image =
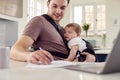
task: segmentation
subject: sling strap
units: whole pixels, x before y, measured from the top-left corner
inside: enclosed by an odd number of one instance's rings
[[[70,50],[67,45],[67,41],[65,40],[61,30],[60,30],[58,26],[52,18],[46,14],[41,15],[50,23],[51,23],[56,30],[60,35],[61,36],[66,47],[68,51]],[[67,55],[62,53],[49,51],[51,54],[62,58],[67,58],[69,56]]]
[[[50,52],[52,55],[63,58],[67,58],[68,56],[68,55],[58,52],[51,51],[47,51]]]

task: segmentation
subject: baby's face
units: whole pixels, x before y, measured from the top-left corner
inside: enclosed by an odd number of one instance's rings
[[[77,33],[75,31],[73,27],[65,27],[64,32],[64,36],[67,41],[68,41],[76,37],[77,37]]]

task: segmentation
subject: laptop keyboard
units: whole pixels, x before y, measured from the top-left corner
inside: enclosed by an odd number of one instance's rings
[[[76,70],[77,71],[81,71],[94,72],[98,72],[102,71],[104,64],[105,63],[80,63],[82,64],[71,65],[64,67],[67,69]]]

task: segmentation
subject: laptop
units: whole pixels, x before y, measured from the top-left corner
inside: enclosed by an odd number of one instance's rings
[[[95,62],[97,63],[91,62],[82,62],[78,64],[74,65],[65,66],[65,69],[68,69],[77,71],[81,71],[93,73],[102,74],[106,74],[111,73],[120,72],[120,30],[118,34],[118,35],[112,49],[110,53],[108,54],[106,59],[105,62]]]

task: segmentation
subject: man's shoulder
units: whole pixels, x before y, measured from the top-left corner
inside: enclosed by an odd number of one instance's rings
[[[46,22],[46,20],[41,14],[40,16],[36,16],[32,18],[29,22],[32,23],[40,23],[38,22],[42,23]]]
[[[38,16],[35,16],[31,19],[38,20],[43,19],[42,15]]]

